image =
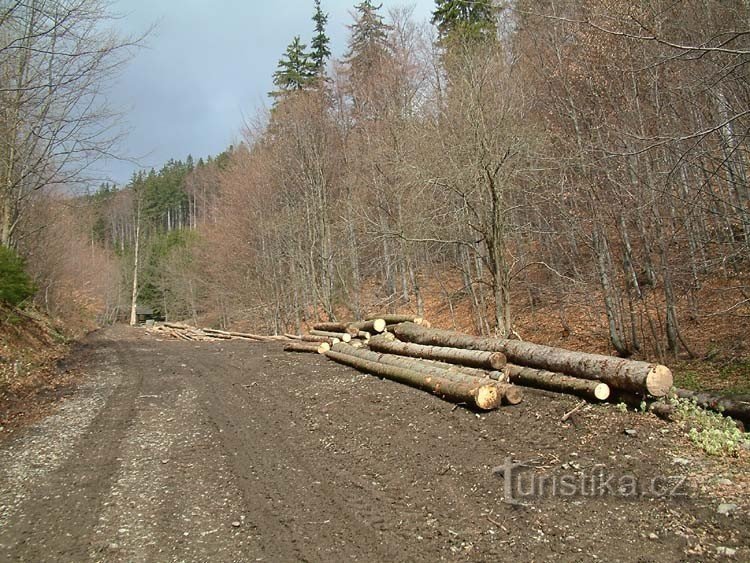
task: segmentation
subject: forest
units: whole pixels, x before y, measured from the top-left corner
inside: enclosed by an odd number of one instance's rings
[[[270,334],[295,331],[314,322],[383,311],[423,314],[446,328],[610,351],[624,357],[735,359],[748,354],[746,335],[750,332],[750,6],[743,0],[717,2],[646,0],[436,0],[431,23],[416,21],[409,8],[389,8],[367,0],[352,5],[346,52],[336,57],[331,53],[327,14],[320,0],[312,2],[309,35],[292,37],[280,57],[267,107],[243,126],[243,141],[210,158],[179,155],[156,170],[137,172],[124,187],[91,179],[87,166],[113,149],[117,112],[101,104],[98,87],[134,54],[140,39],[106,31],[107,11],[100,0],[40,0],[0,2],[0,299],[79,323],[128,322],[134,303],[152,308],[165,318],[220,328],[237,327]]]

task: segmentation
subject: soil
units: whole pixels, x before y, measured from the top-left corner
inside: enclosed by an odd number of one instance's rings
[[[577,398],[526,389],[523,404],[481,414],[414,389],[353,371],[317,355],[284,353],[278,343],[160,341],[137,329],[117,327],[89,335],[71,359],[83,375],[79,383],[64,393],[50,415],[4,435],[0,449],[0,560],[45,561],[662,561],[750,560],[750,489],[747,452],[736,459],[708,458],[689,443],[679,428],[642,413],[622,412],[612,406],[582,406],[563,423],[560,419],[580,404]]]

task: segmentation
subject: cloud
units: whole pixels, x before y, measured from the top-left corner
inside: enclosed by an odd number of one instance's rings
[[[124,16],[118,23],[124,33],[138,34],[156,22],[156,28],[147,41],[147,48],[140,50],[126,68],[112,93],[110,101],[114,106],[128,108],[126,120],[132,131],[122,146],[127,157],[149,154],[141,163],[146,167],[159,167],[170,158],[183,159],[188,153],[196,157],[220,153],[238,136],[243,116],[253,115],[262,105],[272,87],[272,75],[279,59],[293,36],[299,34],[307,44],[312,33],[313,0],[283,0],[274,2],[239,0],[212,2],[205,0],[117,0],[113,8]],[[334,56],[340,56],[344,51],[354,1],[323,0],[323,9],[329,13],[328,33],[331,37]],[[138,167],[130,163],[111,161],[106,163],[105,173],[118,183],[125,183]],[[418,0],[414,12],[416,19],[427,19],[434,4],[431,0]],[[402,4],[385,1],[383,11]]]

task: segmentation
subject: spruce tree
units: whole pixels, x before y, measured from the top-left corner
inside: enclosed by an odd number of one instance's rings
[[[331,54],[329,47],[330,39],[326,33],[326,26],[328,19],[328,15],[322,11],[320,0],[315,0],[315,13],[313,17],[315,33],[311,43],[311,53],[310,58],[316,75],[320,76],[324,73],[327,60],[330,58]]]
[[[18,256],[15,251],[5,246],[0,245],[0,303],[16,306],[20,305],[34,294],[35,290],[34,285],[25,270],[25,264],[23,259]]]
[[[499,9],[491,0],[435,0],[436,8],[433,14],[432,23],[437,26],[441,41],[445,41],[455,37],[472,40],[486,40],[495,38],[497,31],[496,17]]]
[[[315,68],[313,63],[310,59],[310,55],[306,51],[306,45],[300,42],[300,36],[295,36],[293,40],[287,48],[284,57],[278,62],[278,69],[273,76],[273,82],[278,90],[271,92],[271,96],[276,97],[282,96],[292,92],[303,90],[311,84],[315,77]]]
[[[383,18],[379,12],[383,5],[374,6],[370,0],[364,0],[355,7],[355,23],[349,26],[351,35],[348,44],[348,50],[345,56],[345,60],[354,74],[365,73],[382,57],[390,55],[392,51],[388,36],[391,26],[385,24]]]

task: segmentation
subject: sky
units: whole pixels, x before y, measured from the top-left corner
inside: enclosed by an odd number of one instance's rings
[[[219,153],[240,140],[243,120],[250,118],[270,102],[266,94],[273,88],[272,76],[278,62],[294,36],[298,34],[307,45],[312,37],[314,0],[114,0],[111,9],[120,16],[115,25],[124,35],[139,35],[154,25],[144,48],[138,49],[108,94],[110,104],[124,112],[124,125],[128,132],[120,144],[119,154],[137,161],[112,160],[100,163],[100,175],[118,184],[125,184],[137,169],[158,168],[171,158],[183,160],[189,153],[196,159]],[[322,8],[329,14],[328,29],[333,57],[341,57],[345,51],[348,31],[346,26],[351,23],[353,6],[359,0],[321,0]],[[434,6],[434,0],[380,0],[383,4],[382,13],[393,7],[413,6],[415,21],[428,21]]]

